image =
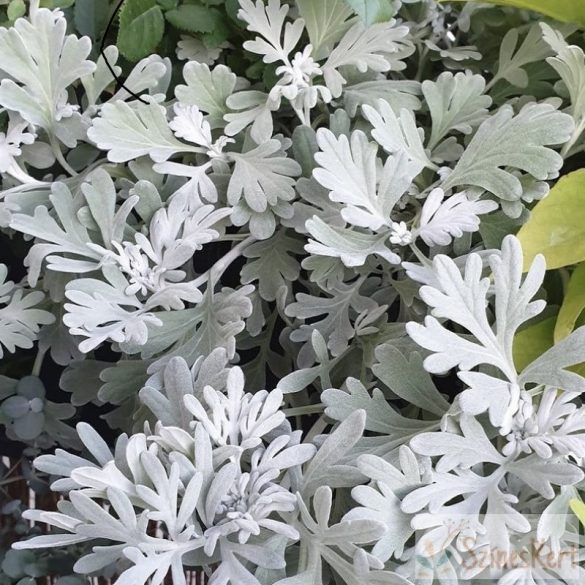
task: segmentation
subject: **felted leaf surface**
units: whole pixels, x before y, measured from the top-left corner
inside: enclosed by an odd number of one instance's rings
[[[568,140],[573,130],[574,124],[569,116],[558,111],[548,104],[533,104],[527,104],[516,116],[510,106],[505,105],[494,115],[482,123],[453,170],[447,177],[442,186],[445,190],[464,185],[477,186],[492,193],[501,199],[512,201],[521,197],[524,192],[520,180],[508,170],[501,167],[510,167],[522,170],[539,180],[551,179],[557,176],[563,162],[562,156],[547,146],[562,144]],[[527,263],[531,261],[532,256],[528,255]]]
[[[451,130],[456,130],[465,134],[469,134],[475,126],[479,125],[488,115],[487,109],[491,105],[492,99],[484,94],[485,82],[483,76],[460,72],[454,75],[448,71],[439,76],[436,81],[425,80],[421,85],[423,94],[430,111],[432,119],[432,130],[427,147],[432,150]]]
[[[186,85],[178,85],[175,90],[176,95],[180,102],[189,105],[195,105],[202,111],[208,114],[208,120],[212,128],[224,125],[223,117],[229,110],[226,104],[226,100],[233,92],[236,85],[236,76],[225,65],[217,65],[211,70],[208,65],[193,61],[186,64],[183,70],[183,74]]]
[[[88,130],[88,135],[101,149],[109,151],[108,158],[113,162],[125,162],[148,154],[155,162],[164,162],[175,153],[182,152],[204,152],[201,148],[188,145],[179,141],[170,129],[164,107],[152,102],[145,104],[137,104],[133,107],[122,101],[118,101],[114,103],[105,104],[102,109],[101,117],[94,119],[92,128]]]
[[[55,17],[51,11],[46,9],[36,9],[31,15],[30,20],[20,18],[12,28],[0,28],[0,52],[2,56],[0,68],[4,73],[0,88],[0,105],[18,112],[27,121],[57,135],[71,146],[75,146],[75,141],[71,142],[61,122],[72,117],[76,108],[67,107],[67,88],[76,80],[92,73],[95,68],[95,64],[86,59],[91,49],[91,43],[88,38],[77,39],[74,35],[66,36],[67,21],[62,17]]]
[[[306,28],[313,48],[314,54],[319,58],[320,54],[332,46],[344,33],[350,25],[347,19],[351,16],[352,12],[345,0],[323,0],[319,2],[315,2],[312,0],[297,0],[297,4],[301,17],[304,19]]]

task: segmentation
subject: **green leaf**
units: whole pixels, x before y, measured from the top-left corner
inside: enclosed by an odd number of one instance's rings
[[[526,328],[520,331],[515,335],[513,347],[513,355],[514,363],[518,371],[523,370],[554,345],[554,338],[553,334],[555,328],[556,316],[552,316]]]
[[[7,16],[10,21],[14,21],[19,18],[25,15],[26,11],[26,6],[24,0],[11,0],[7,8]]]
[[[211,49],[217,48],[229,39],[232,33],[226,21],[223,17],[221,17],[215,21],[215,26],[212,32],[205,34],[201,34],[201,39],[206,48]]]
[[[212,10],[200,5],[181,5],[176,9],[166,12],[165,16],[168,22],[176,28],[180,30],[195,33],[211,33],[216,27],[218,20],[221,20],[221,15],[218,11]]]
[[[109,13],[109,8],[108,4],[102,0],[76,0],[74,11],[74,21],[78,32],[82,35],[87,35],[94,41],[101,37],[107,25]]]
[[[164,10],[171,10],[177,7],[179,3],[179,0],[157,0],[158,5]]]
[[[480,0],[484,3],[494,4],[502,6],[508,6],[522,9],[535,11],[563,22],[576,22],[585,28],[585,3],[581,0]],[[454,0],[457,1],[468,1],[466,0]]]
[[[524,253],[524,270],[526,271],[537,254],[542,253],[545,257],[548,270],[578,263],[585,260],[585,207],[583,195],[585,188],[585,169],[580,169],[561,178],[551,190],[548,196],[537,204],[532,211],[530,219],[520,230],[518,234]]]
[[[374,23],[387,21],[393,16],[394,12],[392,4],[389,0],[345,0],[346,2],[362,20],[367,27]]]
[[[292,145],[295,160],[301,165],[303,177],[310,177],[314,168],[316,167],[314,156],[319,150],[315,132],[310,126],[300,125],[295,128],[292,135],[293,145]]]
[[[522,220],[511,218],[501,211],[495,213],[482,216],[479,231],[485,245],[485,249],[499,249],[505,236],[511,233],[516,233],[522,224]]]
[[[122,55],[132,62],[137,61],[153,52],[162,39],[164,31],[164,18],[161,8],[156,4],[156,0],[126,0],[120,12],[120,18],[117,45]]]
[[[75,0],[41,0],[39,5],[41,8],[58,9],[63,9],[71,7],[74,4]]]
[[[581,314],[585,309],[585,263],[581,263],[573,272],[570,279],[565,297],[559,313],[554,332],[554,340],[557,342],[569,335],[574,329],[578,319]]]

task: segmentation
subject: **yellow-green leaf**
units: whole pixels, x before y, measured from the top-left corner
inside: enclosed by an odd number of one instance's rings
[[[563,22],[573,22],[585,27],[585,2],[582,0],[481,0],[482,3],[487,3],[535,11]],[[457,1],[469,1],[467,0],[454,0]]]
[[[585,525],[585,503],[575,497],[574,499],[570,500],[569,504],[573,512],[577,517],[580,520],[581,524]]]
[[[574,329],[578,318],[585,309],[585,263],[580,263],[571,275],[564,300],[560,309],[554,332],[554,337],[555,343],[568,336]]]
[[[522,330],[515,335],[513,346],[513,358],[517,371],[521,371],[527,366],[539,357],[554,345],[554,339],[553,335],[556,321],[556,316],[552,316]]]
[[[519,372],[555,345],[554,334],[557,317],[558,316],[554,315],[527,327],[516,334],[514,338],[513,349],[513,357],[515,366]],[[581,363],[567,368],[566,369],[585,378],[585,363]]]
[[[518,234],[524,253],[524,271],[528,270],[535,256],[540,253],[544,254],[549,269],[557,268],[578,263],[585,260],[585,169],[580,169],[561,178],[551,190],[548,196],[535,206],[528,221],[520,230]]]

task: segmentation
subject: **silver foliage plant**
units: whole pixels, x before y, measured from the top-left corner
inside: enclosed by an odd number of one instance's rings
[[[36,471],[51,477],[52,489],[62,495],[56,511],[29,510],[24,517],[51,526],[49,533],[14,544],[16,550],[90,543],[74,570],[85,575],[117,574],[117,585],[160,584],[169,572],[175,585],[185,584],[185,569],[206,571],[210,585],[391,585],[484,582],[483,567],[461,571],[456,552],[508,549],[532,533],[555,553],[583,542],[568,503],[584,485],[585,432],[584,379],[566,368],[585,361],[585,329],[579,329],[521,370],[513,358],[514,335],[545,310],[543,260],[539,256],[525,274],[516,230],[559,173],[565,157],[582,147],[584,58],[582,50],[568,41],[572,28],[541,24],[513,11],[473,4],[456,10],[430,0],[393,1],[388,17],[366,24],[341,0],[239,0],[238,20],[248,39],[240,48],[272,72],[254,84],[228,68],[220,50],[179,67],[155,54],[138,63],[118,92],[103,56],[92,62],[90,39],[68,34],[64,14],[31,2],[29,14],[0,31],[0,105],[7,122],[0,138],[2,231],[29,244],[24,281],[9,282],[7,266],[0,266],[0,354],[38,346],[34,372],[22,380],[1,377],[0,418],[12,436],[36,448],[62,447],[35,460]],[[583,568],[571,581],[551,564],[496,571],[490,578],[501,585],[584,582]],[[113,404],[105,419],[121,433],[112,447],[84,421],[72,429],[76,406]],[[517,19],[495,52],[472,42],[485,12]],[[37,375],[45,352],[65,369],[60,381],[72,404],[49,402]],[[223,254],[202,273],[194,262],[222,243]],[[101,347],[119,353],[118,362],[100,361]],[[110,45],[105,54],[116,69],[118,50]]]

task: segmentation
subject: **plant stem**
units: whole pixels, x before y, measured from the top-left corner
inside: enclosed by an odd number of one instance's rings
[[[323,413],[325,407],[321,404],[312,404],[293,408],[283,409],[284,414],[288,417],[309,414]]]
[[[71,176],[77,176],[78,174],[69,164],[66,160],[61,150],[60,146],[52,135],[50,138],[50,143],[54,154],[57,160],[65,171]]]
[[[430,266],[432,263],[429,258],[427,258],[417,246],[413,243],[412,242],[409,246],[415,255],[416,257],[423,266]]]
[[[3,192],[2,196],[14,191],[20,190],[24,186],[31,186],[44,185],[48,183],[46,183],[35,179],[29,175],[15,162],[5,171],[14,178],[23,184],[7,190]]]
[[[241,241],[247,238],[250,234],[245,233],[243,234],[226,234],[220,238],[220,241]]]
[[[0,480],[0,486],[3,486],[18,482],[23,480],[26,479],[24,475],[19,475],[6,479]]]
[[[33,376],[39,377],[42,365],[47,349],[41,350],[40,348],[37,353],[31,374]]]
[[[195,287],[199,287],[209,281],[209,286],[214,286],[215,283],[232,262],[238,258],[248,246],[255,242],[257,240],[252,236],[248,236],[247,238],[235,246],[224,256],[219,260],[208,270],[193,281],[191,282]]]
[[[325,418],[322,414],[312,427],[307,434],[305,438],[305,443],[310,443],[314,438],[320,434],[326,429],[329,424]]]
[[[427,59],[429,50],[426,46],[422,47],[419,46],[419,52],[418,67],[417,74],[415,78],[416,81],[421,81],[422,79],[423,71],[426,64]]]

